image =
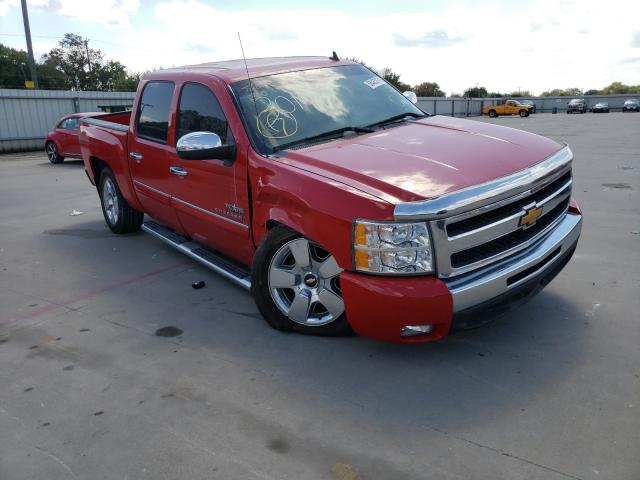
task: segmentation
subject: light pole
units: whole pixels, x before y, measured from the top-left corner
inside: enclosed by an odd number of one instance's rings
[[[29,22],[26,0],[21,0],[21,4],[23,17],[24,26],[26,41],[27,45],[29,65],[31,74],[31,78],[34,83],[35,88],[39,88],[36,69],[33,52]]]

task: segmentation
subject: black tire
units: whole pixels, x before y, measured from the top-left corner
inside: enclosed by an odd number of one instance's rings
[[[270,230],[254,255],[251,278],[252,282],[251,290],[257,306],[267,323],[273,328],[284,331],[291,331],[310,335],[333,336],[351,335],[353,331],[347,321],[344,311],[336,318],[325,324],[311,326],[294,321],[287,316],[283,312],[276,304],[270,289],[269,277],[272,264],[287,245],[297,239],[308,240],[298,233],[282,226],[278,226]],[[310,245],[321,250],[331,257],[331,253],[309,240]],[[339,292],[339,282],[337,288]]]
[[[55,164],[59,164],[64,161],[64,157],[58,152],[57,145],[52,141],[48,141],[45,146],[45,153],[46,153],[50,163]]]
[[[490,109],[488,113],[489,117],[494,118],[498,117],[498,115],[496,111],[492,109],[491,111]]]
[[[144,214],[134,209],[130,206],[122,195],[112,171],[109,167],[105,167],[101,172],[99,184],[99,193],[103,214],[106,222],[111,231],[117,234],[123,234],[135,232],[139,230],[142,223]]]
[[[519,116],[523,118],[529,116],[529,111],[524,109],[521,109],[519,112]]]

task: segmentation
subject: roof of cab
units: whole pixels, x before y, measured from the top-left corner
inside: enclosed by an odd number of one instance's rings
[[[332,60],[328,57],[297,56],[299,57],[278,57],[247,59],[245,68],[245,61],[240,59],[176,67],[148,73],[144,79],[166,79],[175,75],[180,76],[186,74],[202,74],[216,76],[229,83],[247,79],[247,69],[251,78],[294,71],[344,65],[353,65],[357,63],[347,60]]]

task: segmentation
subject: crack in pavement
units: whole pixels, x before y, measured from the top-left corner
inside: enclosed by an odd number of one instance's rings
[[[528,464],[563,476],[575,480],[583,480],[582,478],[553,468],[527,459],[494,447],[477,442],[460,436],[452,435],[448,432],[434,427],[427,427],[436,432],[480,448],[486,449],[503,456],[517,460]]]
[[[37,446],[33,447],[44,455],[50,458],[65,469],[74,479],[78,478],[71,468],[63,461],[58,457],[52,453],[45,449]]]

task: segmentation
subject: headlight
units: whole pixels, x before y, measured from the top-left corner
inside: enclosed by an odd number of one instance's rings
[[[394,275],[433,273],[433,256],[429,234],[426,223],[380,223],[357,220],[354,226],[354,265],[356,270],[365,272]]]

